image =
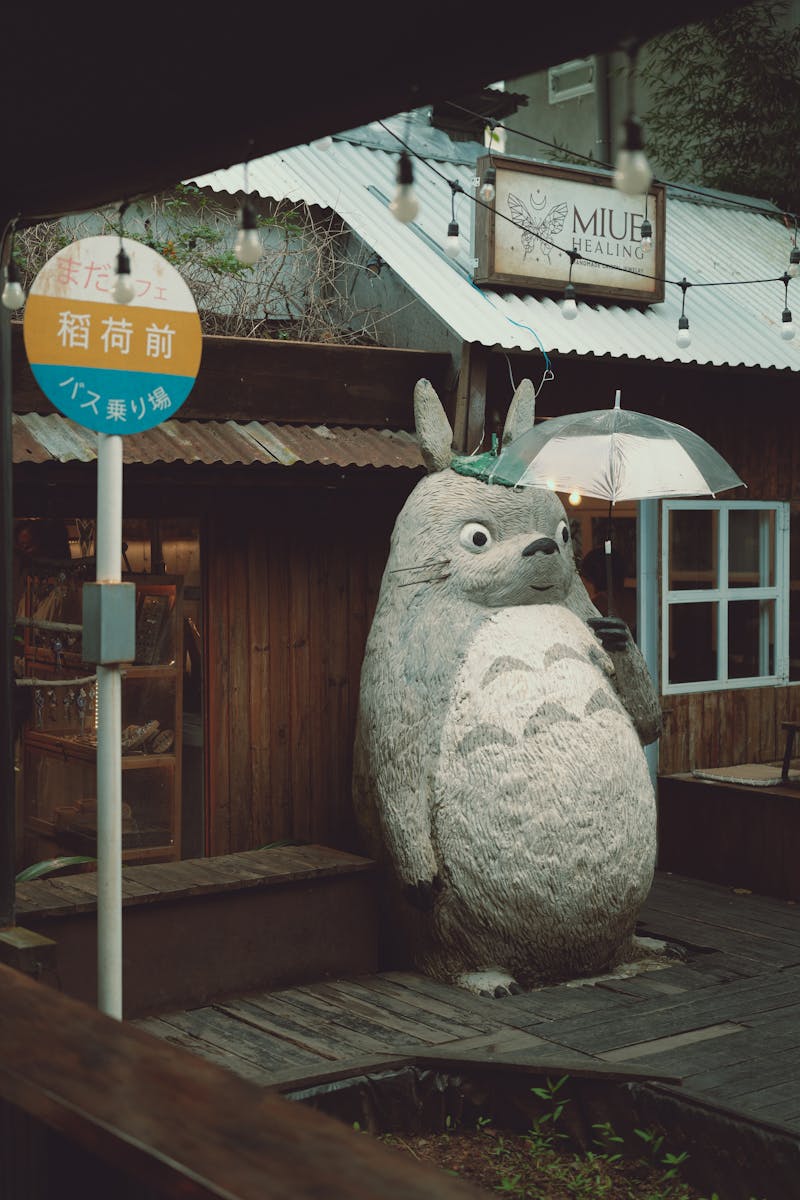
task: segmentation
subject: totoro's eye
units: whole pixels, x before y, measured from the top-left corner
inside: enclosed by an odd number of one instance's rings
[[[477,522],[469,522],[463,526],[460,532],[459,539],[461,546],[473,553],[479,553],[488,549],[492,544],[492,535],[487,527]]]
[[[565,545],[569,542],[570,536],[569,527],[565,521],[560,521],[556,530],[556,542],[560,540],[563,545]]]

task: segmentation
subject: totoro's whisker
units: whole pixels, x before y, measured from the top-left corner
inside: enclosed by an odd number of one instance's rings
[[[398,587],[415,586],[420,586],[424,584],[428,584],[442,581],[450,578],[451,573],[448,573],[433,577],[399,583],[397,585]]]
[[[429,569],[450,564],[451,559],[444,559],[442,560],[435,560],[427,561],[407,567],[392,569],[389,574],[418,570]]]

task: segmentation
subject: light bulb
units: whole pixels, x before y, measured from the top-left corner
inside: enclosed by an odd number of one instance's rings
[[[412,185],[399,185],[390,206],[390,210],[397,220],[403,223],[410,223],[418,216],[419,205]]]
[[[419,204],[413,189],[413,172],[411,160],[404,150],[399,157],[397,176],[397,189],[390,205],[390,210],[397,220],[403,223],[409,223],[415,220],[418,214]]]
[[[556,489],[556,484],[554,480],[546,480],[546,486],[548,490],[555,491]]]
[[[310,144],[317,150],[325,152],[331,148],[333,144],[333,139],[329,136],[325,136],[315,140]]]
[[[642,222],[641,227],[641,238],[642,248],[644,253],[648,253],[652,250],[653,236],[652,225],[646,217]]]
[[[483,181],[479,190],[479,198],[485,203],[490,204],[494,202],[496,195],[496,189],[495,185],[496,179],[496,171],[494,167],[489,167],[486,171]]]
[[[631,116],[625,121],[622,146],[618,154],[613,182],[617,189],[628,195],[646,195],[652,181],[653,175],[644,151],[643,133],[641,124],[636,116]]]
[[[261,258],[263,250],[258,232],[255,212],[249,202],[245,202],[242,207],[240,218],[240,226],[234,246],[234,255],[243,266],[252,266]]]
[[[578,316],[578,312],[576,300],[576,292],[574,287],[570,282],[565,286],[561,308],[561,313],[563,318],[567,320],[573,320]]]
[[[7,264],[7,280],[3,289],[1,300],[4,307],[12,311],[20,309],[25,301],[25,294],[20,284],[18,267],[12,257]]]
[[[129,304],[135,296],[135,286],[130,274],[130,259],[124,250],[120,249],[117,258],[116,273],[112,284],[111,293],[112,299],[119,304]]]
[[[447,235],[445,243],[445,250],[447,255],[451,258],[456,258],[459,253],[459,225],[455,222],[450,222],[448,225]]]
[[[681,348],[687,348],[691,343],[691,334],[689,331],[689,322],[687,316],[683,315],[679,318],[678,327],[678,332],[676,338],[676,344]]]
[[[780,335],[783,340],[790,341],[795,337],[795,328],[792,321],[792,313],[787,307],[782,314],[782,322],[780,331]]]
[[[646,193],[652,181],[652,171],[643,150],[631,150],[621,149],[618,154],[614,179],[614,186],[625,194],[634,196]]]
[[[568,498],[569,502],[572,506],[576,506],[580,505],[582,501],[582,497],[580,492],[575,491],[570,493]]]
[[[794,277],[798,275],[798,271],[800,271],[800,248],[794,246],[790,253],[789,265],[787,272],[789,276]]]

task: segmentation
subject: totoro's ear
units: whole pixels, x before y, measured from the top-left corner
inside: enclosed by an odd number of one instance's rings
[[[448,468],[452,458],[452,442],[453,434],[443,407],[435,390],[428,380],[420,379],[415,386],[414,397],[415,426],[420,449],[429,472],[439,472]]]
[[[530,379],[523,379],[517,387],[509,407],[502,438],[502,445],[506,445],[533,427],[535,412],[535,390]]]

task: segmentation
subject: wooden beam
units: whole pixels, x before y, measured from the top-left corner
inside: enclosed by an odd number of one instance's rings
[[[471,454],[480,449],[483,444],[485,433],[486,403],[489,354],[487,348],[476,342],[463,344],[456,400],[453,447],[459,453]]]
[[[288,1195],[298,1200],[326,1195],[332,1200],[359,1200],[366,1196],[389,1200],[454,1199],[480,1195],[473,1187],[403,1156],[306,1106],[284,1100],[210,1062],[46,988],[5,967],[0,967],[0,1099],[30,1120],[60,1133],[90,1169],[98,1162],[111,1165],[128,1179],[142,1181],[163,1198],[225,1196],[237,1200],[260,1200]],[[5,1132],[4,1163],[13,1148]]]
[[[449,353],[225,337],[206,335],[203,339],[203,353],[197,381],[178,415],[182,419],[229,419],[386,428],[413,429],[413,391],[418,378],[428,377],[442,395],[450,368]],[[38,387],[26,357],[21,323],[12,323],[13,408],[16,413],[56,411]]]

